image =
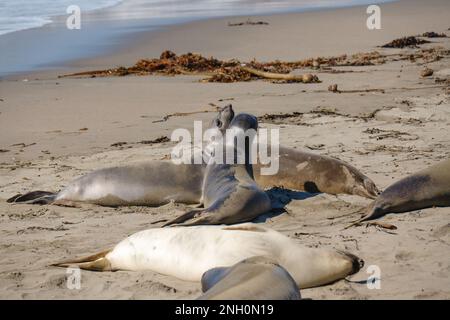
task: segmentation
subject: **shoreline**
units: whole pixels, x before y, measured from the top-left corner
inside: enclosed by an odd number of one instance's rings
[[[254,14],[248,13],[225,15],[215,15],[208,17],[201,16],[195,17],[181,17],[169,19],[132,19],[128,21],[107,17],[110,15],[114,16],[115,11],[120,11],[120,7],[124,5],[126,0],[112,6],[95,9],[83,14],[82,24],[86,24],[94,38],[97,29],[115,28],[119,30],[101,36],[97,36],[103,47],[94,50],[75,37],[74,42],[79,43],[92,52],[86,55],[83,51],[74,49],[75,53],[71,57],[71,53],[66,52],[66,57],[55,56],[54,60],[46,65],[30,65],[27,70],[3,71],[0,64],[0,79],[15,79],[29,75],[51,72],[51,71],[69,69],[74,66],[78,68],[86,63],[122,55],[130,47],[137,49],[141,41],[149,39],[173,28],[179,28],[188,27],[192,24],[199,23],[212,23],[213,21],[232,20],[251,17],[255,18],[261,18],[313,12],[332,11],[342,9],[355,8],[368,6],[364,3],[352,4],[337,4],[336,6],[308,7],[299,8],[293,7],[282,9],[276,9],[272,12],[266,12]],[[6,50],[6,44],[21,42],[31,42],[42,37],[48,37],[48,33],[52,33],[52,37],[69,37],[70,33],[64,28],[66,15],[51,16],[52,22],[39,27],[16,31],[0,36],[0,49]],[[403,0],[380,0],[379,5]],[[64,45],[64,39],[53,43],[49,42],[52,46],[57,45]],[[31,50],[36,49],[38,45],[33,46],[22,50]],[[143,29],[139,31],[125,31],[128,29]],[[111,40],[116,43],[113,45],[106,45]],[[43,55],[50,54],[44,50]],[[44,38],[44,42],[49,40]],[[371,1],[363,1],[369,3]]]

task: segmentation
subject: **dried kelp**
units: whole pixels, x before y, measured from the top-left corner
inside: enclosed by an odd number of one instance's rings
[[[407,36],[409,37],[404,37],[397,39],[394,40],[382,46],[384,48],[398,48],[411,47],[415,47],[415,48],[422,44],[430,43],[430,41],[418,38],[414,36]]]
[[[440,34],[433,31],[429,32],[426,32],[421,35],[422,37],[433,38],[446,38],[447,36],[446,34],[442,33],[440,33]]]
[[[444,56],[450,55],[450,51],[440,47],[425,49],[419,49],[412,53],[385,54],[375,51],[350,55],[343,55],[328,57],[318,57],[295,61],[282,61],[278,60],[266,62],[259,62],[255,60],[244,63],[236,59],[226,60],[220,60],[213,57],[208,58],[196,53],[189,53],[178,55],[171,51],[164,51],[159,58],[147,59],[141,59],[134,65],[130,67],[120,67],[111,69],[90,71],[63,75],[59,77],[97,77],[139,75],[163,75],[167,76],[184,75],[200,75],[204,77],[200,82],[220,82],[225,83],[257,80],[262,79],[269,80],[273,82],[294,82],[309,83],[320,82],[316,75],[309,73],[302,75],[290,74],[295,69],[313,69],[319,72],[336,67],[361,66],[368,66],[384,64],[388,61],[408,60],[412,62],[422,59],[423,64],[439,60]],[[394,46],[399,45],[394,42]]]
[[[195,75],[205,75],[208,77],[202,80],[204,82],[229,82],[248,81],[258,79],[273,79],[284,80],[288,82],[318,82],[318,77],[313,75],[303,76],[299,79],[295,75],[286,75],[295,68],[296,65],[278,61],[265,63],[253,61],[244,67],[240,61],[234,59],[227,61],[219,60],[212,57],[206,58],[199,54],[191,53],[184,54],[179,56],[170,51],[164,51],[159,58],[149,59],[141,59],[133,66],[128,68],[122,67],[111,69],[77,73],[66,75],[62,77],[87,76],[95,77],[114,76],[139,75],[161,74],[162,75],[178,75],[182,74]],[[266,74],[266,72],[271,72],[274,74]],[[275,75],[275,73],[281,73],[281,75]]]
[[[243,22],[234,23],[228,22],[228,26],[235,26],[252,25],[269,25],[269,23],[264,21],[252,21],[249,19]]]

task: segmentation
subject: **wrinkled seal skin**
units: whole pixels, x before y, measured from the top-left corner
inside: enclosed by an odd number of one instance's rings
[[[438,207],[445,207],[450,206],[450,159],[448,159],[412,175],[406,177],[396,182],[383,191],[380,195],[369,207],[367,215],[355,223],[361,222],[378,218],[389,213],[400,213],[427,208],[435,206]]]
[[[329,157],[308,152],[280,146],[279,153],[279,170],[277,174],[273,175],[260,175],[261,164],[259,163],[254,165],[254,173],[255,179],[259,185],[265,188],[278,186],[286,188],[314,193],[320,192],[332,194],[352,194],[374,199],[378,195],[379,191],[373,181],[352,166],[340,160]]]
[[[201,280],[203,294],[196,300],[301,300],[300,291],[291,275],[282,267],[271,258],[258,256],[246,259],[230,267],[222,267],[211,269],[204,273]]]
[[[203,196],[202,201],[205,209],[199,209],[188,212],[177,218],[163,225],[168,226],[174,224],[186,226],[205,224],[231,224],[250,221],[262,214],[271,210],[271,202],[269,197],[256,183],[253,178],[253,171],[252,166],[249,160],[250,148],[248,144],[242,149],[233,143],[232,145],[225,145],[223,164],[216,163],[215,159],[211,157],[205,172],[202,192]],[[234,117],[230,125],[230,130],[240,129],[237,134],[240,135],[249,130],[257,130],[258,123],[256,118],[252,115],[241,113]],[[241,164],[234,163],[230,164],[226,163],[226,151],[234,152],[235,156],[237,152],[245,152],[245,163]]]
[[[151,161],[142,162],[131,165],[106,168],[93,171],[73,181],[61,191],[57,193],[42,191],[35,191],[22,195],[14,196],[6,201],[11,202],[21,202],[33,204],[47,204],[57,202],[71,201],[84,202],[107,206],[137,205],[150,206],[157,206],[172,202],[170,201],[189,204],[197,204],[201,202],[204,177],[207,164],[175,164],[169,161]],[[222,108],[211,124],[211,128],[216,129],[224,133],[234,116],[231,104]]]

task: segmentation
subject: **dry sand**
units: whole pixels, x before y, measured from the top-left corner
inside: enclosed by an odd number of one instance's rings
[[[168,135],[177,127],[192,128],[193,120],[208,120],[214,113],[203,113],[182,117],[173,117],[164,122],[152,123],[170,113],[214,109],[210,104],[219,105],[232,102],[237,112],[280,114],[296,111],[305,114],[264,123],[265,127],[279,127],[282,144],[336,157],[349,162],[371,177],[382,190],[399,178],[450,157],[450,100],[447,86],[435,82],[436,78],[448,78],[450,74],[450,56],[425,64],[436,71],[432,77],[421,79],[422,61],[390,61],[381,65],[341,68],[358,72],[332,74],[318,72],[322,84],[275,84],[263,81],[227,84],[198,83],[199,77],[133,77],[82,79],[59,79],[55,76],[68,70],[127,65],[144,56],[158,56],[163,49],[172,49],[179,53],[193,51],[222,58],[290,59],[377,50],[383,53],[412,53],[420,49],[380,49],[375,47],[400,36],[412,35],[428,31],[447,32],[446,15],[450,8],[448,1],[403,1],[382,5],[383,31],[365,30],[365,7],[251,18],[270,22],[268,26],[227,27],[226,22],[247,19],[243,18],[211,20],[173,27],[159,33],[145,36],[153,42],[130,48],[130,52],[83,62],[64,70],[0,81],[0,149],[9,151],[0,152],[0,298],[51,299],[189,299],[200,295],[200,285],[149,272],[82,273],[82,290],[68,290],[66,284],[66,270],[48,267],[50,263],[69,257],[92,253],[113,245],[131,233],[159,225],[151,222],[174,217],[186,210],[187,206],[171,204],[157,208],[137,207],[108,208],[84,204],[79,208],[52,206],[10,205],[4,200],[17,193],[33,190],[58,190],[74,178],[97,168],[162,158],[171,152],[172,142],[144,145],[138,142]],[[364,259],[367,266],[347,281],[303,291],[301,296],[316,299],[410,299],[450,299],[450,208],[434,208],[387,216],[383,220],[398,227],[393,231],[370,227],[341,229],[358,217],[370,201],[356,196],[294,194],[284,191],[278,194],[279,200],[286,203],[287,213],[258,219],[269,226],[309,246],[330,247],[348,250]],[[369,290],[364,282],[368,265],[378,265],[381,270],[381,290]],[[333,93],[326,90],[333,83],[346,90],[377,88],[386,89],[385,93]],[[437,38],[421,48],[441,46],[450,49],[450,39]],[[337,111],[325,113],[310,113],[318,108]],[[128,142],[120,147],[110,147],[115,142]]]

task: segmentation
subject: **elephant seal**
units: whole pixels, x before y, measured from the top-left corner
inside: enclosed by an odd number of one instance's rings
[[[246,259],[230,267],[222,267],[211,269],[204,273],[201,280],[203,294],[196,300],[300,300],[301,297],[299,289],[295,281],[288,272],[271,258],[258,256]]]
[[[231,224],[250,221],[261,214],[271,210],[271,201],[269,197],[256,183],[253,178],[253,171],[251,161],[251,146],[254,135],[250,136],[249,133],[256,133],[258,125],[257,118],[252,115],[241,113],[234,117],[227,132],[226,140],[217,141],[219,148],[223,148],[223,155],[216,157],[211,157],[205,171],[202,193],[202,202],[205,208],[192,210],[163,225],[167,226],[175,224],[187,226],[203,224]],[[241,154],[244,159],[240,164],[236,156]],[[240,145],[235,141],[243,141]],[[227,157],[230,153],[233,158]],[[246,135],[249,139],[245,142]]]
[[[259,161],[254,166],[254,174],[256,182],[262,187],[283,187],[289,189],[299,190],[314,193],[322,192],[332,194],[352,194],[374,199],[380,193],[373,181],[352,166],[340,160],[329,157],[308,152],[280,146],[279,151],[279,171],[274,175],[260,175],[262,165]]]
[[[406,177],[396,182],[383,191],[379,196],[369,207],[367,213],[364,217],[353,223],[349,227],[364,221],[375,219],[389,213],[400,213],[427,208],[435,206],[440,207],[450,206],[450,159],[449,159],[411,175]]]
[[[203,226],[160,228],[149,229],[135,233],[118,243],[113,249],[104,251],[84,258],[60,262],[52,265],[62,267],[77,266],[81,269],[99,271],[114,271],[118,270],[139,271],[149,270],[189,281],[200,281],[203,274],[212,268],[230,266],[244,259],[256,256],[266,256],[272,259],[287,270],[300,288],[306,288],[318,286],[334,282],[358,271],[363,265],[363,261],[354,255],[338,250],[304,247],[294,240],[274,230],[251,223],[247,223],[231,226]]]
[[[66,187],[58,193],[43,191],[35,191],[22,195],[17,195],[7,200],[7,202],[20,202],[34,204],[47,204],[68,201],[75,201],[86,202],[106,206],[136,205],[157,206],[165,204],[171,201],[189,204],[195,204],[201,202],[203,181],[206,168],[206,164],[175,164],[170,161],[151,161],[122,166],[100,169],[89,173],[73,181]],[[211,129],[216,129],[223,134],[234,117],[234,112],[230,104],[221,109],[211,124]]]

